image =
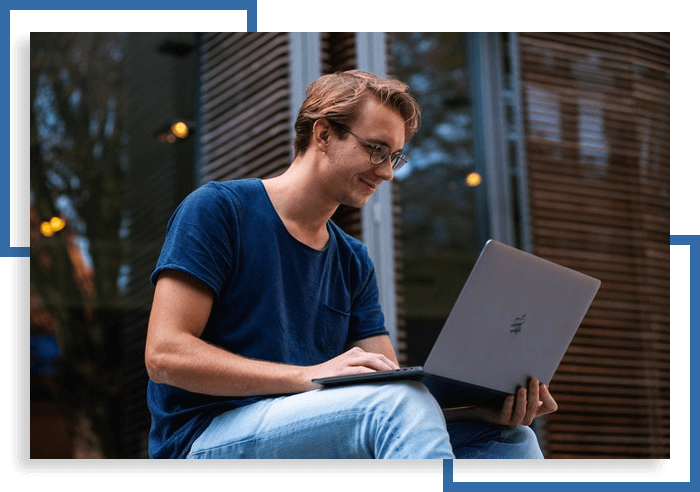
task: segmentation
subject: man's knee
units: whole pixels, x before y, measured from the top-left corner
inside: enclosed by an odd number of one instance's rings
[[[425,416],[432,416],[440,420],[444,426],[444,417],[441,408],[429,391],[424,385],[418,382],[410,380],[403,380],[380,385],[376,389],[376,394],[379,398],[381,405],[388,408],[389,412],[409,412],[414,415],[421,414]]]
[[[377,403],[373,407],[373,418],[376,429],[373,440],[373,447],[378,457],[429,458],[453,458],[443,413],[439,405],[424,385],[414,381],[398,381],[375,386],[374,391]]]
[[[504,431],[504,438],[518,449],[520,454],[519,458],[534,459],[539,459],[543,458],[542,452],[540,446],[539,441],[536,434],[532,428],[528,426],[522,425],[516,428],[510,428]]]
[[[537,442],[537,437],[535,433],[531,427],[522,425],[514,428],[508,428],[503,432],[509,437],[507,437],[510,442],[517,443],[530,443]]]

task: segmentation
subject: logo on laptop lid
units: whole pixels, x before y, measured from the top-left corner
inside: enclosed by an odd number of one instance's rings
[[[526,314],[524,314],[521,316],[516,317],[512,323],[511,322],[511,327],[510,332],[516,334],[520,332],[521,332],[523,324],[525,323],[525,320]]]

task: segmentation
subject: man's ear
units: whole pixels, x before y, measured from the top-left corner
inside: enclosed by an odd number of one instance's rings
[[[315,121],[313,127],[313,139],[312,144],[316,146],[320,150],[323,152],[326,152],[328,147],[332,131],[331,125],[324,117]]]

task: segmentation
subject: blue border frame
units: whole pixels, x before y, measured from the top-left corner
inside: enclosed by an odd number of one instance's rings
[[[690,422],[675,422],[671,425],[681,426],[683,430],[677,431],[674,435],[683,438],[685,425],[689,425],[689,464],[690,482],[607,482],[594,484],[596,491],[613,491],[618,492],[624,490],[644,491],[671,490],[689,490],[693,481],[695,457],[693,450],[697,429],[693,419],[697,389],[697,378],[695,374],[697,367],[691,358],[689,362],[690,374]],[[670,236],[670,246],[690,245],[690,354],[695,353],[696,337],[695,332],[698,328],[698,313],[700,309],[698,301],[698,266],[697,257],[700,253],[700,236]],[[555,482],[530,482],[517,485],[518,490],[531,490],[539,492],[551,492],[590,490],[593,484],[584,482],[559,483]],[[469,482],[452,482],[452,463],[445,461],[443,465],[443,491],[462,491],[473,490],[479,486]],[[685,443],[675,443],[676,457],[682,467],[686,466]],[[681,334],[680,343],[683,343],[684,317],[682,312],[678,318],[679,322],[673,329]],[[513,484],[507,483],[502,485],[490,484],[482,487],[486,490],[513,488]],[[574,466],[580,472],[575,475],[585,477],[586,467],[595,465]],[[534,473],[546,479],[551,475],[535,468]],[[549,470],[554,474],[560,466]],[[565,466],[564,470],[571,470],[572,466]],[[668,479],[673,480],[673,474],[669,474]],[[685,351],[677,350],[676,355]],[[632,474],[629,479],[635,480]],[[519,466],[516,470],[524,470]],[[679,364],[682,369],[685,364]],[[679,374],[680,379],[685,375]]]
[[[93,1],[81,0],[68,0],[59,4],[45,0],[29,0],[25,1],[11,0],[6,4],[10,7],[3,14],[7,26],[11,26],[10,22],[10,10],[54,10],[58,8],[63,10],[193,10],[193,6],[198,10],[247,10],[247,32],[257,31],[258,17],[258,0],[201,0],[194,4],[190,1],[176,0],[126,0],[116,3],[101,4]],[[10,246],[10,160],[7,156],[0,164],[0,257],[29,257],[29,247],[14,248]],[[0,108],[5,116],[1,122],[0,132],[6,157],[10,152],[10,69],[2,80],[5,96],[0,103]],[[2,51],[2,66],[10,67],[10,55],[11,29],[7,29],[5,47]],[[14,178],[24,177],[24,172]],[[15,47],[16,52],[21,52],[21,48]],[[19,216],[15,210],[15,221]],[[16,42],[21,38],[15,37]]]

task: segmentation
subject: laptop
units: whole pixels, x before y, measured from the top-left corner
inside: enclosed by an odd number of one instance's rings
[[[321,378],[312,381],[325,387],[402,379],[413,379],[424,383],[444,409],[474,405],[493,398],[514,394],[518,387],[525,387],[531,377],[548,385],[600,286],[599,280],[490,239],[485,245],[423,366],[353,375]]]

